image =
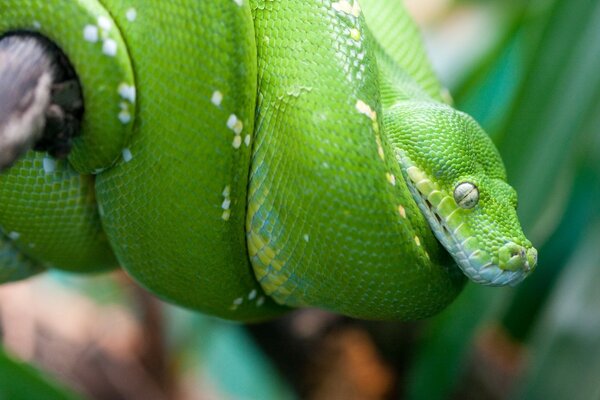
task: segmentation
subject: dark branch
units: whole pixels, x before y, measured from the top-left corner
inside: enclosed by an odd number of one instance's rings
[[[51,88],[53,77],[51,60],[37,40],[18,36],[11,36],[0,40],[0,169],[6,168],[31,147],[41,137],[45,123],[45,114],[50,104]]]
[[[83,108],[81,89],[74,71],[66,58],[60,50],[46,39],[37,35],[25,33],[6,36],[0,40],[0,170],[8,168],[29,149],[47,151],[55,157],[64,157],[69,154],[72,138],[79,134]]]

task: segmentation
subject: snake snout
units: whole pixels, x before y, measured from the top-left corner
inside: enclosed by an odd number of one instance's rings
[[[522,270],[525,272],[529,272],[534,270],[537,264],[537,251],[535,248],[522,246],[512,242],[509,242],[500,248],[499,255],[500,267],[505,270],[513,271]]]

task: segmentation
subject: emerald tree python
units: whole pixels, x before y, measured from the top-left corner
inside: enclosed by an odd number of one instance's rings
[[[171,0],[4,0],[0,5],[0,32],[5,39],[28,36],[63,55],[50,62],[56,70],[71,68],[82,94],[81,132],[73,138],[68,154],[30,151],[0,176],[1,280],[22,279],[50,266],[76,272],[95,272],[121,265],[138,283],[167,301],[229,319],[251,321],[278,315],[291,307],[321,307],[355,317],[374,319],[409,319],[430,316],[451,302],[468,278],[485,285],[515,285],[536,267],[537,253],[522,232],[516,213],[516,193],[507,183],[502,161],[491,141],[473,119],[445,104],[443,92],[428,63],[417,30],[400,2],[388,0]],[[58,80],[56,71],[46,80]],[[42,131],[43,122],[31,123]]]

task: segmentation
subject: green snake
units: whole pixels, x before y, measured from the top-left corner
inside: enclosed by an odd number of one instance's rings
[[[102,271],[120,265],[142,286],[169,302],[229,319],[247,321],[277,316],[291,307],[319,307],[356,317],[371,319],[409,319],[427,317],[448,305],[462,289],[466,276],[479,283],[496,286],[519,283],[537,266],[537,252],[523,234],[516,213],[516,193],[507,182],[501,157],[486,134],[472,118],[451,107],[429,64],[417,30],[401,2],[389,0],[44,0],[5,0],[0,3],[0,34],[29,33],[43,36],[57,45],[72,65],[82,87],[84,107],[82,130],[66,160],[32,150],[0,177],[1,281],[14,281],[50,267],[79,272]]]

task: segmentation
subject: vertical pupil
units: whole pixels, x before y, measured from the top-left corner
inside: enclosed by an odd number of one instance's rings
[[[455,189],[454,194],[454,198],[458,206],[462,208],[468,209],[474,207],[477,203],[479,199],[479,193],[477,187],[471,183],[466,182],[458,185]]]

